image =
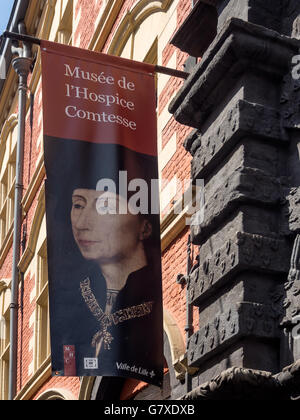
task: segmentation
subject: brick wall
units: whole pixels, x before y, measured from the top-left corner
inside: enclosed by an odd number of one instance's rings
[[[80,387],[80,379],[78,378],[58,377],[51,377],[53,378],[49,378],[32,398],[32,400],[36,400],[39,399],[42,394],[47,391],[51,389],[62,390],[69,392],[74,398],[74,399],[78,399]]]
[[[94,33],[96,21],[102,6],[103,6],[104,0],[81,0],[76,2],[75,3],[75,7],[74,14],[75,12],[74,20],[77,25],[74,29],[74,34],[73,45],[77,46],[81,48],[88,48],[89,43]]]

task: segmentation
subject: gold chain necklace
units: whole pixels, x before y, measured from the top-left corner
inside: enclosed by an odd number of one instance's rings
[[[111,314],[107,314],[102,310],[95,297],[91,289],[90,283],[90,279],[86,278],[85,280],[80,283],[81,292],[82,296],[90,311],[100,324],[101,326],[100,330],[93,336],[92,343],[92,347],[96,347],[97,343],[103,338],[104,347],[106,350],[110,350],[110,345],[113,339],[112,334],[107,330],[112,324],[116,325],[131,319],[142,317],[151,313],[153,306],[153,301],[148,302],[137,305],[123,309],[117,311]]]

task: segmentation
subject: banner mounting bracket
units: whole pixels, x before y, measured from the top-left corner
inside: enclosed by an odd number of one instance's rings
[[[28,35],[20,34],[13,32],[6,31],[1,35],[0,40],[8,38],[14,40],[31,43],[32,44],[40,45],[41,43],[41,39],[34,37]],[[155,72],[167,75],[184,79],[188,79],[189,73],[179,70],[166,67],[163,66],[155,65]]]

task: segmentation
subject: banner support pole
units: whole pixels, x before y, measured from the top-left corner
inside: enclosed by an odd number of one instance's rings
[[[25,42],[33,44],[40,45],[41,43],[41,39],[30,36],[7,31],[6,31],[2,34],[1,38],[5,39],[8,38],[13,40]],[[155,72],[167,75],[184,79],[188,79],[189,73],[175,69],[168,68],[163,66],[155,65]]]
[[[16,159],[16,172],[14,214],[13,249],[12,274],[11,291],[10,316],[10,346],[9,369],[9,400],[14,400],[17,389],[17,368],[18,346],[18,313],[19,307],[18,303],[19,283],[19,270],[18,265],[20,257],[21,236],[22,214],[21,200],[23,192],[23,174],[24,152],[25,128],[27,89],[27,80],[32,62],[31,56],[31,46],[24,42],[23,48],[18,51],[12,51],[18,53],[19,57],[13,59],[12,65],[19,78],[19,88],[18,131]],[[25,31],[25,25],[20,22],[18,30]]]

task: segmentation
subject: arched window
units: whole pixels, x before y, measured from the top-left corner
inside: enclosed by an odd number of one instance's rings
[[[37,369],[45,361],[50,354],[50,339],[49,318],[48,275],[47,252],[46,239],[44,239],[37,250],[36,257],[37,261],[36,282],[36,331],[35,335],[36,343],[36,356],[35,364]],[[43,223],[41,228],[44,228]],[[41,230],[44,232],[45,228]]]
[[[174,0],[139,0],[134,3],[132,8],[125,14],[113,37],[108,49],[108,54],[116,55],[140,61],[145,61],[145,58],[156,40],[160,41],[163,30],[174,13],[174,10],[171,10],[171,6]]]
[[[120,400],[165,400],[170,399],[171,393],[170,374],[167,362],[165,358],[164,369],[164,376],[162,388],[133,379],[129,379],[125,380],[122,389],[120,393]]]
[[[0,164],[1,169],[0,174],[0,249],[2,249],[8,241],[8,237],[12,235],[14,214],[14,200],[15,188],[16,166],[16,154],[17,132],[17,119],[16,115],[12,115],[5,123],[1,132],[0,145]]]
[[[10,315],[9,311],[10,297],[10,289],[9,287],[10,279],[2,279],[0,282],[0,400],[8,400],[8,389],[9,367],[10,334]]]
[[[60,5],[59,3],[60,11],[60,22],[57,33],[55,41],[62,44],[70,44],[72,43],[73,21],[73,0],[60,0]]]
[[[144,383],[134,379],[127,379],[115,377],[96,377],[92,385],[89,381],[85,382],[80,391],[81,396],[87,399],[98,400],[164,400],[177,398],[176,391],[177,386],[180,380],[184,379],[185,371],[183,365],[179,362],[185,352],[185,346],[179,329],[171,314],[166,310],[164,310],[164,352],[165,362],[163,388]]]
[[[69,391],[64,389],[56,388],[52,388],[54,389],[49,389],[41,394],[40,394],[36,400],[65,400],[76,400],[76,399],[73,394]]]
[[[44,193],[44,189],[41,189],[38,199],[38,203],[30,229],[29,239],[19,265],[21,271],[29,288],[31,283],[30,303],[35,302],[33,311],[29,317],[29,329],[32,335],[30,342],[30,350],[32,350],[33,358],[28,368],[27,376],[31,376],[49,359],[50,353],[49,307],[48,302],[48,276],[47,257],[46,234],[45,200]]]

